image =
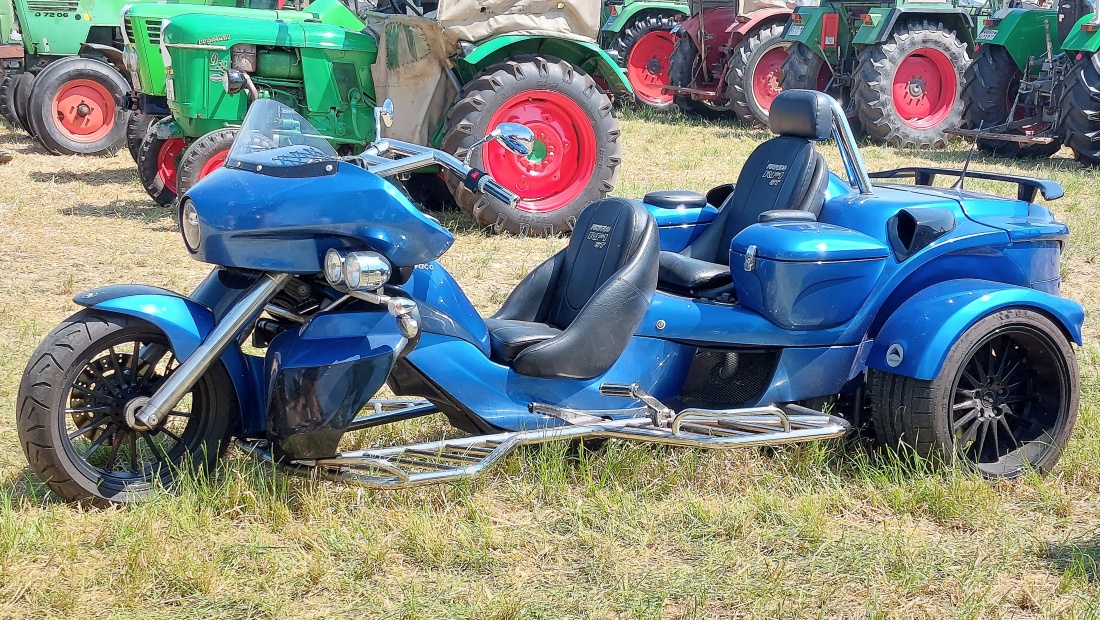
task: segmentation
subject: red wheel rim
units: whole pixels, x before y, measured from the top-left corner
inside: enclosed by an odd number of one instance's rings
[[[754,68],[751,80],[753,96],[760,108],[767,111],[775,97],[781,92],[782,66],[787,57],[789,44],[778,44],[765,52]]]
[[[581,106],[567,96],[558,92],[538,90],[525,92],[504,102],[488,121],[490,129],[503,122],[523,123],[533,131],[536,139],[532,152],[527,156],[517,156],[493,141],[484,147],[483,166],[493,178],[522,197],[519,208],[531,212],[550,212],[568,206],[583,193],[595,170],[597,155],[595,128]]]
[[[115,99],[106,87],[98,82],[88,79],[76,79],[63,84],[54,96],[51,104],[55,117],[55,125],[69,140],[82,143],[92,143],[105,137],[113,128],[115,121]]]
[[[182,138],[170,138],[163,143],[157,155],[157,170],[158,176],[164,186],[174,193],[177,193],[177,166],[179,158],[186,147],[186,141]]]
[[[224,166],[224,165],[229,153],[228,149],[216,153],[202,165],[197,179],[200,180],[216,170]]]
[[[895,73],[892,85],[894,107],[902,122],[911,127],[921,129],[934,127],[948,117],[955,103],[958,92],[956,69],[946,54],[934,48],[920,48],[910,53],[902,60]]]
[[[832,78],[832,72],[830,67],[826,62],[821,62],[818,72],[817,81],[817,91],[825,92]]]
[[[646,103],[657,105],[670,103],[673,98],[672,94],[662,89],[670,84],[669,72],[670,58],[676,42],[670,33],[663,31],[652,31],[638,39],[628,54],[626,71],[628,79],[635,90],[635,94]]]

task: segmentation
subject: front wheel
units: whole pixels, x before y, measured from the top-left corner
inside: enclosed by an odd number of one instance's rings
[[[139,153],[143,142],[148,131],[151,126],[163,117],[153,115],[149,115],[136,111],[130,113],[126,126],[126,142],[127,148],[135,163],[138,163]]]
[[[175,177],[175,196],[182,196],[201,179],[219,168],[223,167],[233,143],[240,129],[234,128],[224,128],[213,131],[202,136],[190,144],[179,157],[179,161]]]
[[[470,164],[485,170],[496,180],[522,198],[515,208],[490,197],[471,193],[451,174],[447,181],[460,208],[484,227],[526,236],[548,236],[571,231],[579,214],[586,205],[609,194],[616,186],[622,153],[619,124],[612,113],[612,102],[587,73],[564,61],[544,56],[519,56],[487,68],[464,88],[462,96],[447,116],[443,150],[462,158],[474,143],[502,122],[523,123],[533,130],[536,139],[531,154],[519,157],[493,141],[476,150]]]
[[[55,154],[97,154],[124,143],[129,112],[119,108],[118,101],[128,89],[128,84],[121,74],[111,65],[87,58],[69,57],[50,64],[36,76],[30,96],[28,119],[36,138],[45,149]]]
[[[29,100],[31,95],[35,80],[35,75],[29,72],[24,72],[15,76],[15,80],[12,86],[12,110],[19,126],[30,135],[32,138],[36,136],[34,128],[30,122],[30,104]]]
[[[1012,478],[1032,470],[1046,474],[1054,467],[1071,434],[1078,412],[1080,382],[1075,353],[1060,328],[1044,315],[1033,310],[1009,309],[989,315],[965,331],[950,351],[937,377],[929,382],[873,369],[869,376],[873,423],[879,440],[890,447],[907,446],[924,458],[942,457],[969,465],[988,478]]]
[[[185,140],[180,137],[160,138],[153,132],[147,134],[139,149],[137,160],[139,179],[150,197],[160,206],[167,206],[173,203],[177,196],[178,176],[177,172],[184,152],[187,146]]]
[[[179,364],[167,338],[153,326],[136,318],[84,310],[62,323],[38,347],[24,372],[18,395],[17,431],[31,469],[56,493],[67,501],[83,501],[98,505],[145,500],[157,487],[171,483],[185,463],[209,468],[217,461],[238,408],[228,372],[219,363],[204,375],[157,429],[150,431],[135,430],[132,425],[134,415]]]
[[[783,40],[784,24],[778,23],[763,28],[746,38],[733,50],[727,70],[726,95],[730,102],[730,106],[741,122],[749,126],[766,127],[768,123],[768,111],[773,100],[781,91],[784,64],[791,44]]]
[[[14,128],[21,128],[20,122],[15,113],[14,100],[15,84],[21,74],[17,74],[7,73],[0,83],[0,113],[6,122]]]

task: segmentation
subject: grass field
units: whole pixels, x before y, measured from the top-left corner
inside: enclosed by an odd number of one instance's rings
[[[211,479],[194,479],[144,505],[106,511],[63,505],[27,472],[14,427],[13,404],[23,365],[42,336],[77,307],[69,300],[76,291],[108,283],[138,282],[187,291],[208,269],[186,257],[168,210],[156,207],[142,191],[128,153],[104,157],[50,157],[17,133],[0,129],[0,147],[16,151],[16,160],[0,168],[0,617],[27,618],[480,618],[1100,618],[1100,417],[1096,365],[1100,234],[1100,172],[1083,170],[1066,157],[1015,164],[977,158],[974,167],[1051,177],[1065,185],[1068,195],[1051,206],[1074,232],[1063,262],[1064,292],[1088,308],[1087,343],[1079,352],[1085,390],[1076,434],[1054,475],[992,485],[963,471],[935,471],[856,442],[712,454],[620,444],[575,459],[558,446],[525,452],[486,477],[469,484],[380,493],[277,476],[236,455]],[[625,151],[618,193],[633,196],[656,188],[702,189],[735,179],[740,165],[765,132],[628,113],[623,120]],[[452,214],[458,242],[444,260],[482,312],[492,312],[522,275],[566,242],[487,236]],[[960,143],[941,153],[866,147],[864,154],[871,169],[928,163],[961,165],[966,148]],[[401,426],[406,437],[439,437],[446,425],[434,418]],[[379,442],[391,432],[354,439]]]

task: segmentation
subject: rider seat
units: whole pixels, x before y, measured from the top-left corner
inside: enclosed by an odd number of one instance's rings
[[[533,270],[511,293],[498,312],[486,321],[490,336],[492,360],[509,365],[518,373],[535,377],[589,379],[606,372],[622,354],[645,314],[657,284],[659,244],[657,226],[652,216],[635,201],[609,198],[591,203],[580,213],[568,246]]]
[[[775,98],[769,112],[769,125],[776,136],[756,148],[745,163],[732,192],[722,205],[718,216],[697,239],[680,253],[660,251],[659,288],[665,291],[697,297],[714,297],[733,288],[729,267],[729,252],[733,237],[751,224],[761,221],[792,220],[816,220],[824,202],[829,173],[825,159],[815,150],[813,142],[828,140],[832,133],[832,116],[827,96],[817,91],[793,90],[783,92]]]

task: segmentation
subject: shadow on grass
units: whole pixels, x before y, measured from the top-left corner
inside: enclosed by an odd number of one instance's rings
[[[1068,577],[1085,580],[1091,583],[1100,583],[1100,537],[1081,542],[1068,542],[1047,547],[1041,557],[1055,570]]]
[[[136,175],[136,168],[118,168],[120,169],[101,170],[89,172],[63,171],[63,170],[54,172],[32,171],[27,175],[30,180],[37,182],[64,184],[78,183],[84,185],[96,186],[111,185],[126,185],[132,183]]]
[[[174,207],[161,207],[151,200],[120,200],[112,201],[106,205],[100,204],[80,203],[75,206],[59,209],[59,213],[66,216],[118,218],[151,222],[168,218],[173,218],[175,211]],[[165,224],[163,230],[175,229],[175,221]]]
[[[0,502],[7,503],[13,507],[24,504],[30,504],[41,506],[64,503],[57,495],[53,494],[29,467],[25,467],[19,472],[6,477],[0,482]]]

